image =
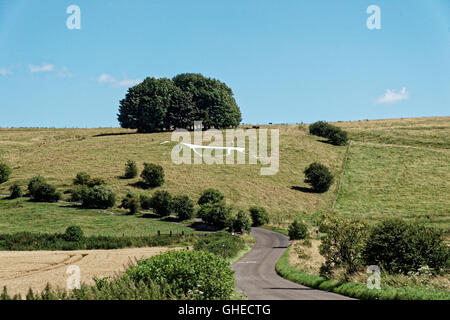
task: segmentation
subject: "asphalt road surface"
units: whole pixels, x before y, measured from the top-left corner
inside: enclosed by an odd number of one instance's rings
[[[245,294],[251,300],[346,300],[351,298],[336,294],[314,289],[294,283],[283,278],[276,273],[275,266],[280,257],[289,245],[289,241],[287,237],[279,233],[260,228],[252,228],[251,235],[255,238],[256,243],[252,250],[232,266],[235,271],[236,286],[237,290]]]

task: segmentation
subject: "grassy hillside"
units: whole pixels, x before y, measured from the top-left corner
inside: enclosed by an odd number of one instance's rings
[[[120,179],[127,159],[135,160],[141,170],[143,162],[153,162],[163,165],[166,176],[166,183],[162,188],[174,194],[186,193],[196,200],[204,188],[215,187],[224,193],[229,204],[245,209],[252,205],[265,206],[271,214],[272,223],[283,227],[296,216],[309,220],[319,211],[330,211],[336,195],[346,147],[336,147],[308,134],[307,127],[300,128],[296,125],[267,126],[280,129],[280,172],[273,176],[260,176],[260,165],[174,165],[169,157],[174,143],[160,144],[170,139],[170,133],[136,134],[130,130],[115,128],[81,129],[0,129],[0,160],[5,162],[14,169],[9,182],[0,185],[0,193],[6,193],[9,186],[15,181],[25,186],[28,179],[37,174],[43,175],[62,192],[70,187],[76,172],[85,171],[96,177],[102,177],[122,197],[129,191],[152,194],[155,190],[141,190],[134,185],[139,179],[128,180]],[[449,162],[450,146],[450,117],[428,118],[343,122],[335,124],[349,131],[352,141],[335,208],[336,212],[348,215],[363,215],[373,220],[388,216],[398,216],[423,220],[449,231],[450,213],[449,186],[450,176]],[[312,193],[304,182],[303,169],[313,161],[319,161],[330,167],[336,178],[331,190],[323,194]],[[3,213],[12,211],[2,204],[0,208],[0,227],[5,226]],[[61,208],[59,212],[67,212],[68,208]],[[26,206],[38,206],[27,202]],[[74,209],[74,215],[81,214]]]

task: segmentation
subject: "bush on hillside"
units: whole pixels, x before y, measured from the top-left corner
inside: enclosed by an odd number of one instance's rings
[[[77,226],[73,225],[75,226],[70,226],[66,229],[64,234],[63,237],[66,241],[73,242],[79,242],[83,240],[84,238],[84,233],[81,227]]]
[[[103,179],[99,178],[91,178],[90,175],[85,172],[79,172],[76,176],[76,177],[73,181],[73,185],[92,187],[102,185],[106,185],[106,183]]]
[[[186,195],[179,195],[174,197],[173,198],[171,202],[171,210],[174,214],[175,213],[179,220],[187,220],[191,219],[194,215],[194,205],[192,200]]]
[[[242,210],[241,209],[233,219],[232,222],[232,230],[235,232],[247,233],[250,231],[251,227],[251,219],[249,215],[244,211]]]
[[[127,179],[131,179],[136,177],[138,173],[136,162],[131,160],[128,160],[125,166],[125,172],[124,177]]]
[[[58,192],[57,192],[55,187],[45,182],[36,182],[32,184],[31,189],[32,191],[30,195],[32,200],[38,202],[56,202],[60,200],[62,195]]]
[[[288,228],[288,233],[290,240],[297,240],[306,239],[308,236],[308,229],[305,223],[295,220]]]
[[[23,193],[21,188],[17,183],[13,183],[15,184],[11,185],[9,189],[10,193],[10,199],[16,199],[22,197]]]
[[[44,177],[40,176],[35,176],[29,180],[28,187],[28,191],[31,196],[34,193],[35,189],[38,184],[46,183],[46,179]]]
[[[9,177],[12,171],[9,166],[5,165],[7,164],[1,164],[0,162],[0,184],[8,181],[9,179]]]
[[[313,190],[316,192],[322,193],[327,191],[331,185],[333,181],[333,176],[330,172],[328,168],[320,163],[314,162],[309,167],[305,169],[304,173],[306,177],[305,182],[311,185]]]
[[[347,275],[355,272],[363,263],[362,253],[367,236],[367,225],[361,220],[353,218],[352,219],[331,215],[325,215],[322,219],[319,225],[319,231],[326,234],[321,243],[319,250],[321,255],[325,258],[325,262],[321,269],[322,273],[329,275],[334,270],[338,268],[343,267]]]
[[[252,220],[252,225],[256,227],[264,225],[269,223],[269,216],[265,208],[261,207],[253,206],[249,208],[249,210]]]
[[[216,203],[222,201],[224,198],[223,194],[218,190],[211,188],[203,191],[198,201],[198,204],[201,205],[208,203]]]
[[[153,209],[154,213],[162,217],[168,216],[170,215],[171,205],[172,198],[169,192],[165,191],[156,191],[152,197],[151,200],[151,208]]]
[[[135,195],[131,193],[129,193],[122,199],[121,206],[122,208],[127,209],[129,210],[129,214],[134,214],[138,212],[139,208],[140,202],[139,198]]]
[[[163,169],[160,165],[144,163],[144,168],[141,174],[141,176],[147,186],[153,188],[163,185],[164,181],[164,171]]]
[[[327,132],[329,128],[331,125],[328,123],[324,121],[317,121],[309,126],[309,132],[310,134],[322,137],[327,137]]]
[[[327,136],[329,142],[334,145],[339,146],[346,145],[348,142],[348,136],[347,132],[342,130],[338,127],[333,127],[332,129],[328,131]]]
[[[81,197],[82,207],[92,209],[106,209],[114,206],[115,204],[116,198],[115,194],[110,187],[103,185],[97,185],[99,186],[81,188]]]
[[[191,299],[230,299],[234,289],[234,278],[233,273],[227,261],[216,255],[208,252],[195,250],[191,251],[186,250],[180,251],[169,251],[139,262],[137,266],[131,267],[124,273],[136,283],[145,282],[143,283],[154,282],[160,285],[169,284],[173,289],[174,294],[178,298],[188,297]]]
[[[363,254],[366,264],[372,264],[377,265],[389,272],[406,274],[410,271],[417,271],[420,267],[427,266],[437,271],[450,267],[449,263],[450,255],[449,248],[445,245],[442,232],[438,230],[419,223],[410,223],[397,219],[389,219],[379,223],[373,227],[368,238]]]
[[[222,229],[228,225],[232,218],[231,211],[232,211],[230,207],[226,205],[224,201],[222,201],[215,203],[206,203],[201,206],[198,212],[198,216],[207,224],[211,225],[217,228]]]
[[[146,194],[141,194],[139,198],[140,202],[140,205],[143,210],[147,210],[151,209],[151,196],[145,195]]]

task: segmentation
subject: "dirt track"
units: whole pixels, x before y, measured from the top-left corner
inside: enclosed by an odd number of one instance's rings
[[[67,279],[70,275],[65,273],[69,265],[75,265],[79,267],[81,271],[81,282],[88,284],[93,284],[92,277],[97,277],[110,276],[123,271],[130,263],[134,263],[137,259],[146,258],[167,250],[167,248],[155,247],[150,248],[141,248],[110,250],[55,251],[0,251],[0,288],[7,287],[8,293],[13,294],[20,293],[24,297],[30,287],[34,290],[41,291],[49,283],[54,287],[58,287],[65,288]]]

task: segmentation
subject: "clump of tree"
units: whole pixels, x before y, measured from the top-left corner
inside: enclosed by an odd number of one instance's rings
[[[290,240],[297,240],[306,239],[308,236],[308,230],[307,226],[304,222],[300,222],[296,220],[291,224],[289,225],[288,229],[288,233]]]
[[[128,160],[125,166],[125,170],[124,177],[127,179],[131,179],[136,177],[138,173],[138,169],[135,161],[129,160]]]
[[[186,195],[178,195],[173,197],[170,204],[171,210],[174,214],[175,213],[179,220],[183,221],[184,220],[188,220],[193,218],[194,214],[194,204],[192,200]]]
[[[106,183],[103,179],[99,178],[91,178],[91,177],[88,173],[84,172],[78,172],[73,182],[74,186],[83,186],[92,187],[102,185],[106,185]]]
[[[224,200],[218,202],[212,203],[206,203],[200,206],[200,208],[198,212],[198,216],[207,224],[215,227],[219,229],[223,229],[228,226],[232,218],[232,208],[226,204]]]
[[[231,230],[235,232],[246,233],[250,232],[251,228],[251,223],[252,225],[251,219],[248,213],[243,210],[239,210],[237,214],[232,219],[230,222],[231,228]]]
[[[224,200],[224,195],[218,190],[216,189],[210,188],[203,191],[198,201],[199,206],[209,203],[216,203],[221,201]]]
[[[150,163],[144,163],[144,168],[142,172],[141,173],[141,177],[143,180],[146,186],[153,188],[158,187],[164,184],[165,180],[165,177],[163,168],[159,165],[154,164]]]
[[[187,73],[178,75],[172,79],[164,78],[147,78],[141,83],[129,89],[124,99],[120,101],[118,120],[123,128],[137,129],[141,133],[168,130],[175,128],[193,128],[193,121],[203,121],[203,125],[207,128],[213,127],[218,128],[236,127],[242,119],[240,111],[233,96],[233,92],[226,84],[215,79],[205,77],[200,74]]]
[[[366,264],[377,265],[387,272],[396,273],[402,273],[406,274],[411,271],[416,271],[423,266],[427,266],[435,271],[439,271],[450,267],[450,249],[445,244],[443,232],[416,222],[406,222],[400,219],[393,218],[383,221],[374,226],[370,231],[363,254]]]
[[[332,215],[325,215],[319,225],[319,231],[326,234],[321,243],[319,250],[321,255],[325,258],[325,262],[321,268],[322,275],[330,275],[336,268],[343,268],[346,276],[356,272],[363,262],[363,258],[362,254],[365,244],[367,236],[367,226],[361,219],[350,219]]]
[[[70,226],[66,229],[64,234],[63,235],[64,240],[71,242],[81,242],[84,238],[84,233],[81,227],[77,226],[73,225],[75,226]]]
[[[269,223],[269,216],[265,208],[261,207],[253,206],[249,208],[249,210],[252,221],[252,225],[256,227],[264,225]]]
[[[138,212],[139,210],[140,204],[140,200],[135,194],[129,193],[122,199],[121,206],[119,207],[130,210],[129,211],[129,214],[134,214]]]
[[[347,132],[336,126],[328,123],[324,121],[317,121],[309,126],[309,130],[310,134],[322,137],[327,138],[330,143],[334,145],[340,146],[348,144],[348,136]]]
[[[111,188],[105,185],[95,185],[97,186],[90,187],[84,186],[80,191],[81,204],[83,208],[94,209],[105,209],[113,207],[115,204],[116,198],[115,194]]]
[[[307,167],[304,172],[306,178],[305,178],[304,182],[310,184],[314,192],[322,193],[327,191],[331,185],[333,181],[333,176],[329,170],[326,166],[318,162],[314,162]]]
[[[0,184],[8,181],[9,179],[9,177],[12,171],[10,167],[5,164],[1,164],[0,162]]]
[[[9,189],[10,193],[10,199],[16,199],[22,197],[23,193],[23,192],[20,186],[16,183],[12,184]]]
[[[162,217],[165,217],[170,215],[171,211],[171,205],[172,197],[170,193],[166,191],[162,190],[160,190],[155,192],[151,199],[150,204],[151,209],[153,209],[154,213]]]
[[[38,202],[58,202],[61,198],[61,193],[57,192],[56,188],[46,182],[45,178],[39,176],[31,178],[28,184],[28,188],[29,194],[32,200]]]

